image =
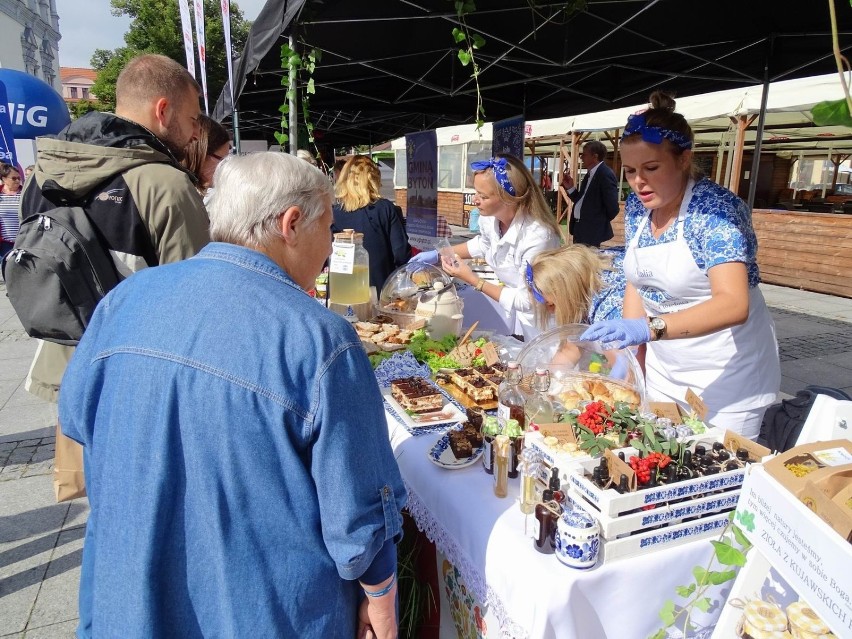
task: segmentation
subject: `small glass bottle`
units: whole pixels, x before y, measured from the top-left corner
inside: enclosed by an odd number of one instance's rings
[[[534,449],[527,447],[522,453],[519,467],[521,475],[521,485],[519,501],[521,511],[526,514],[530,514],[534,513],[537,501],[536,494],[536,480],[540,467],[540,457]]]
[[[519,477],[519,462],[521,453],[523,449],[524,437],[524,432],[521,428],[517,420],[510,418],[501,432],[509,438],[510,445],[509,464],[508,477],[513,479]]]
[[[552,540],[555,532],[555,528],[557,520],[557,515],[552,512],[551,508],[555,505],[552,500],[553,496],[553,492],[550,488],[546,488],[543,494],[543,501],[535,506],[535,518],[533,534],[534,548],[538,551],[544,554],[552,554],[554,551]]]
[[[549,423],[553,423],[554,419],[554,406],[548,395],[551,382],[549,370],[542,368],[537,368],[532,383],[533,395],[526,402],[525,406],[526,426],[525,431],[531,430],[533,425]]]
[[[519,387],[522,377],[522,372],[517,361],[512,361],[508,363],[505,379],[498,388],[498,400],[497,415],[501,428],[504,430],[509,419],[516,419],[522,430],[525,428],[525,398]]]
[[[363,233],[357,233],[352,229],[346,229],[342,232],[335,233],[330,260],[328,285],[329,289],[329,299],[331,303],[347,306],[369,303],[370,299],[369,278],[369,256],[363,245]]]
[[[490,416],[485,417],[481,431],[483,436],[483,454],[482,458],[484,471],[488,474],[493,474],[494,464],[494,454],[493,443],[496,436],[500,434],[500,428],[496,417]]]
[[[496,497],[505,498],[508,494],[508,478],[510,447],[509,438],[505,435],[498,435],[495,439],[493,446],[494,450],[494,493]]]

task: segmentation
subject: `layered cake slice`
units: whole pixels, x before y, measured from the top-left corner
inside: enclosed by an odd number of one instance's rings
[[[408,377],[391,380],[391,395],[406,410],[415,413],[420,413],[438,411],[443,407],[443,397],[433,385],[421,377]]]
[[[496,398],[496,389],[486,380],[472,369],[460,369],[451,374],[451,381],[469,397],[476,402],[485,402]]]

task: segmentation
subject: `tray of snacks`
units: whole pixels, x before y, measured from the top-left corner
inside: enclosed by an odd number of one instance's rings
[[[464,407],[479,407],[485,410],[493,410],[497,408],[498,387],[504,378],[507,367],[504,363],[498,362],[494,364],[463,368],[442,372],[436,375],[436,381],[443,389],[451,395]]]
[[[410,428],[429,427],[441,424],[456,423],[465,420],[465,413],[442,393],[431,380],[417,376],[411,376],[394,379],[388,388],[382,389],[382,393],[386,401],[401,422]]]

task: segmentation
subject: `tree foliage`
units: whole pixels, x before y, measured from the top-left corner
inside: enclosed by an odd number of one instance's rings
[[[178,2],[174,0],[110,0],[111,13],[116,16],[128,16],[132,20],[124,38],[126,45],[112,51],[97,49],[91,59],[92,67],[99,73],[92,91],[98,98],[105,110],[113,110],[115,106],[115,83],[120,72],[130,58],[141,53],[159,53],[185,64],[186,60],[184,49]],[[203,0],[206,48],[206,66],[209,104],[212,109],[228,78],[220,0]],[[232,57],[239,55],[243,50],[250,26],[238,5],[232,1],[230,6],[231,22]],[[196,73],[200,73],[200,63],[198,59],[197,42],[194,43]],[[193,37],[195,34],[194,15],[190,1],[190,11],[193,22]]]

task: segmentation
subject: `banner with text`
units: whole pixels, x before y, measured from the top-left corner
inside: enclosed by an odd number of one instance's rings
[[[205,29],[203,4],[203,0],[193,0],[197,44],[199,59],[200,71],[204,102],[205,114],[209,114],[208,95],[206,73],[206,52]]]
[[[188,0],[179,0],[179,7],[183,37],[187,68],[193,77],[197,77],[195,67],[195,59],[193,51],[192,28],[188,4]]]
[[[406,135],[407,193],[407,206],[406,225],[411,245],[422,250],[428,250],[437,246],[437,140],[435,130]]]
[[[524,158],[524,144],[525,120],[523,115],[498,121],[493,124],[492,149],[492,156],[499,154],[510,154],[520,159]]]
[[[16,156],[15,143],[12,127],[11,120],[9,116],[7,94],[5,84],[0,80],[0,161],[10,164],[15,167],[19,167]]]

